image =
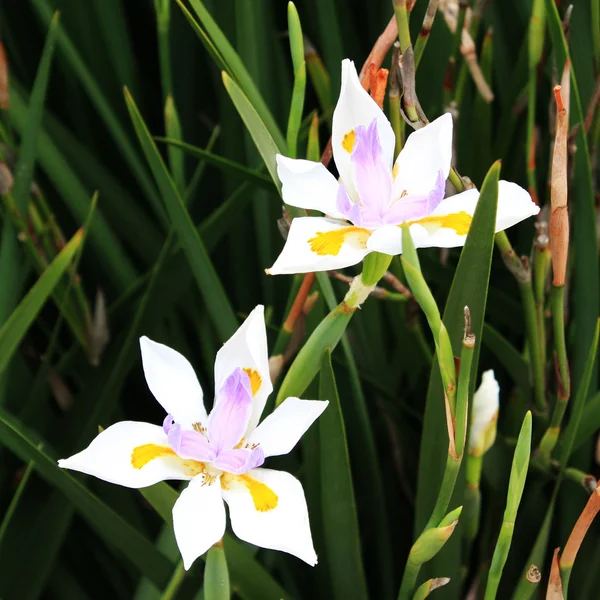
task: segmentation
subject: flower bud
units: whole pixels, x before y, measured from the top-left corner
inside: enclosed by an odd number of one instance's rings
[[[493,370],[488,370],[482,374],[482,382],[479,388],[474,392],[469,441],[469,454],[476,456],[481,456],[486,453],[493,444],[495,440],[499,405],[499,385],[495,378]]]
[[[438,527],[426,530],[421,534],[412,547],[409,556],[409,560],[414,564],[420,565],[430,560],[440,551],[452,534],[458,522],[458,519],[462,511],[462,507],[459,507],[447,515],[440,523]]]

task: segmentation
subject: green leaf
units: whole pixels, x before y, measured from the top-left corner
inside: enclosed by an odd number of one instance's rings
[[[354,492],[343,415],[331,361],[331,354],[328,349],[322,357],[319,391],[319,399],[329,401],[329,405],[319,419],[321,465],[322,517],[327,554],[327,563],[331,573],[335,598],[369,598],[361,554],[360,534],[358,524]]]
[[[224,342],[237,330],[237,319],[204,245],[158,151],[133,99],[125,88],[125,98],[133,124],[162,196],[175,230],[186,254],[200,292],[206,304],[208,311],[219,334]]]
[[[494,232],[497,206],[500,163],[496,162],[490,169],[483,184],[477,206],[452,284],[443,317],[456,356],[462,340],[464,324],[464,307],[469,306],[472,320],[472,330],[477,340],[481,340],[494,242]],[[442,383],[437,362],[434,362],[427,395],[420,453],[417,491],[415,531],[420,533],[427,522],[435,504],[444,472],[447,456],[447,446],[439,440],[447,440],[447,432]],[[435,573],[457,573],[461,550],[452,542],[428,564]],[[472,364],[471,391],[475,384],[480,346],[477,342]],[[452,502],[455,506],[462,504],[462,488],[459,481]],[[453,581],[447,589],[456,587],[457,583]]]
[[[273,139],[259,115],[236,82],[224,71],[222,74],[224,85],[253,140],[279,192],[281,191],[281,184],[277,174],[276,155],[281,152],[285,145],[279,146]]]
[[[250,104],[259,116],[261,121],[278,147],[285,148],[285,142],[280,130],[254,82],[241,59],[208,11],[200,0],[189,0],[191,6],[201,22],[226,66],[231,78],[235,79],[242,92],[247,98]]]
[[[27,113],[27,123],[21,133],[21,145],[14,175],[12,194],[18,211],[22,216],[26,214],[28,201],[38,147],[38,140],[40,132],[47,86],[49,79],[56,38],[58,19],[58,12],[51,21],[36,76]],[[0,292],[0,326],[3,325],[16,305],[19,297],[21,285],[21,256],[16,231],[11,219],[7,217],[3,220],[0,244],[0,273],[2,273],[2,288]]]
[[[167,559],[156,551],[153,545],[127,522],[87,489],[80,481],[58,466],[54,460],[38,447],[39,440],[34,442],[18,421],[3,411],[0,411],[0,442],[25,461],[34,461],[36,471],[47,481],[63,493],[95,531],[157,585],[162,587],[169,579],[172,567]]]
[[[17,348],[37,315],[70,264],[73,257],[81,245],[83,238],[83,231],[79,230],[73,237],[37,281],[17,307],[0,330],[0,375],[4,371]]]
[[[226,174],[230,174],[238,177],[246,181],[251,184],[273,191],[273,184],[271,178],[262,173],[258,170],[249,168],[239,163],[199,147],[194,146],[176,139],[157,137],[154,140],[179,148],[188,154],[204,160],[208,163],[214,165]]]
[[[164,222],[166,216],[155,189],[132,143],[92,72],[88,68],[77,49],[63,28],[59,25],[57,42],[61,55],[65,59],[71,70],[80,82],[114,140],[116,145],[129,165],[146,196],[151,202],[158,217]],[[51,12],[46,0],[33,0],[33,6],[44,22],[50,22]]]
[[[77,223],[84,222],[89,211],[90,203],[90,196],[78,177],[67,161],[59,148],[45,131],[41,130],[38,142],[38,160],[42,168],[58,192]],[[109,227],[101,214],[96,215],[86,236],[90,244],[102,259],[98,261],[99,267],[103,269],[120,289],[125,289],[136,277],[136,271],[123,249],[120,241]],[[10,111],[11,123],[17,131],[24,132],[28,122],[28,114],[25,96],[16,85],[10,88]]]
[[[226,556],[223,547],[219,545],[215,545],[207,552],[206,559],[206,564],[204,574],[204,600],[229,600],[231,596],[228,570]]]

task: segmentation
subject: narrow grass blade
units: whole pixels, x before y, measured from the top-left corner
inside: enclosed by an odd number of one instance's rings
[[[28,201],[37,152],[45,99],[50,73],[56,38],[58,21],[58,13],[56,13],[50,24],[27,111],[27,123],[22,132],[18,161],[15,169],[12,193],[17,211],[22,215],[26,215]],[[5,322],[17,303],[20,291],[20,278],[21,256],[16,231],[11,219],[7,217],[2,224],[2,236],[0,242],[0,273],[2,273],[2,290],[0,294],[0,326]]]
[[[127,522],[82,485],[79,481],[57,465],[54,459],[50,458],[43,450],[38,449],[37,442],[32,441],[17,420],[0,410],[0,443],[7,447],[23,460],[35,462],[36,471],[52,485],[59,489],[98,533],[109,543],[123,554],[127,559],[156,584],[162,587],[170,577],[171,567],[167,559],[158,553],[151,543]]]
[[[255,83],[249,74],[241,59],[223,33],[204,5],[200,0],[189,0],[192,7],[226,65],[231,77],[235,79],[240,88],[264,124],[267,130],[276,143],[278,147],[285,148],[285,141],[271,113],[263,99]]]
[[[125,96],[130,115],[141,144],[164,200],[166,206],[197,282],[198,288],[206,303],[207,309],[219,334],[223,341],[229,338],[237,328],[237,321],[229,300],[217,275],[204,245],[193,223],[144,122],[129,92],[125,89]]]
[[[162,221],[166,223],[166,214],[150,178],[131,141],[93,74],[88,68],[77,49],[64,29],[59,26],[57,44],[61,54],[85,90],[113,138],[117,147],[124,156],[146,197],[150,200],[157,215]],[[47,0],[33,0],[32,3],[37,13],[46,24],[51,20],[51,13]]]
[[[502,574],[508,555],[512,540],[518,510],[525,485],[529,466],[532,432],[532,423],[531,412],[527,412],[517,442],[512,464],[505,513],[490,568],[485,594],[485,600],[491,600],[495,599]]]
[[[221,170],[226,174],[230,174],[250,183],[275,192],[271,178],[262,173],[258,170],[249,168],[237,162],[221,156],[207,150],[181,141],[176,139],[156,137],[155,140],[180,149],[190,155],[205,160],[207,164],[212,164]]]
[[[281,152],[285,145],[278,145],[270,134],[260,116],[256,111],[249,100],[238,85],[226,72],[222,73],[224,85],[252,137],[257,148],[261,155],[277,189],[280,193],[281,185],[277,174],[276,155]]]
[[[358,525],[352,477],[343,415],[331,361],[330,351],[326,351],[322,358],[319,391],[320,400],[329,400],[329,406],[319,420],[320,453],[322,504],[324,535],[327,548],[327,562],[331,575],[335,597],[340,599],[352,597],[357,599],[368,598],[368,593],[361,555],[360,535]]]
[[[40,165],[60,194],[63,201],[78,223],[84,222],[89,211],[90,196],[58,147],[47,133],[42,130],[38,142],[38,158]],[[125,289],[136,278],[136,271],[122,247],[121,243],[109,227],[101,214],[97,214],[87,235],[90,244],[102,258],[100,264],[118,287]],[[24,132],[28,122],[25,96],[15,87],[11,87],[11,96],[10,115],[12,125],[20,132]]]
[[[69,266],[83,239],[83,231],[79,230],[75,235],[41,276],[15,310],[0,330],[0,374],[5,370],[14,353],[33,321]]]

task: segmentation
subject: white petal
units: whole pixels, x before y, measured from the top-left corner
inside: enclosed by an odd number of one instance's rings
[[[170,447],[162,427],[142,422],[123,421],[109,427],[100,433],[86,449],[66,459],[57,461],[59,466],[91,475],[108,482],[132,488],[143,488],[164,480],[174,479],[179,480],[190,479],[194,474],[195,462],[177,457]]]
[[[207,417],[203,402],[203,393],[193,368],[187,359],[178,352],[167,346],[153,341],[143,335],[140,340],[143,367],[147,384],[157,401],[162,405],[166,412],[172,414],[175,421],[185,428],[191,428],[193,423],[198,422],[206,425]]]
[[[371,250],[391,255],[397,255],[402,253],[402,231],[401,226],[393,225],[386,225],[379,228],[373,232],[367,243],[367,247]],[[410,231],[415,247],[419,247],[421,242],[425,241],[428,235],[425,229],[418,224],[410,225]]]
[[[337,196],[339,185],[336,179],[322,163],[299,159],[292,159],[277,154],[277,161],[278,175],[282,183],[282,194],[285,202],[293,206],[306,209],[313,209],[337,218],[343,218],[336,208]]]
[[[219,477],[209,485],[204,485],[203,477],[195,477],[181,494],[173,508],[173,523],[175,536],[183,561],[185,570],[189,569],[195,560],[209,550],[212,545],[221,540],[225,532],[226,522],[225,511]]]
[[[471,218],[475,211],[479,197],[479,190],[472,189],[443,200],[430,216],[416,221],[427,229],[429,235],[427,239],[419,242],[419,247],[455,247],[464,245]],[[498,205],[495,231],[499,232],[539,212],[539,207],[532,201],[528,192],[521,187],[514,183],[500,180],[498,191]]]
[[[296,398],[288,398],[268,416],[261,423],[248,439],[248,444],[259,443],[264,453],[265,457],[282,455],[289,453],[312,424],[322,413],[328,405],[329,401],[317,401],[303,400]]]
[[[496,224],[496,232],[506,229],[516,224],[525,219],[538,214],[540,210],[539,206],[533,202],[529,193],[523,188],[515,183],[502,180],[500,180],[499,185],[498,206]]]
[[[446,113],[434,121],[410,134],[396,161],[394,168],[396,175],[394,182],[394,197],[398,198],[404,190],[411,195],[426,195],[435,187],[438,171],[442,170],[444,181],[448,178],[451,166],[453,121],[450,113]]]
[[[311,537],[307,506],[302,486],[298,480],[288,473],[267,469],[254,469],[244,476],[231,476],[223,490],[223,496],[229,507],[232,528],[237,537],[256,546],[287,552],[314,566],[317,560]]]
[[[289,274],[331,270],[346,267],[359,263],[370,251],[365,245],[371,232],[365,229],[348,225],[339,221],[316,217],[300,217],[293,219],[286,243],[281,253],[272,267],[266,271],[270,274]],[[330,234],[329,243],[324,245],[318,242],[328,238],[319,238],[319,234],[338,231],[338,235]],[[321,250],[312,251],[313,247]]]
[[[267,399],[273,388],[270,377],[268,359],[268,353],[266,329],[264,319],[264,309],[263,305],[257,305],[236,332],[217,353],[215,364],[215,387],[216,393],[220,390],[228,377],[238,368],[244,369],[250,377],[253,394],[253,409],[247,432],[251,432],[257,425]]]
[[[351,146],[343,146],[345,135],[352,134],[357,126],[362,125],[366,127],[375,119],[380,142],[386,159],[391,169],[395,144],[395,136],[391,125],[383,112],[361,85],[353,62],[345,58],[342,62],[342,81],[340,95],[333,115],[332,128],[332,146],[335,163],[339,173],[350,197],[356,200],[356,192],[353,180],[350,158],[351,154]]]
[[[471,426],[469,436],[469,445],[473,448],[484,447],[484,439],[481,438],[490,424],[498,416],[499,404],[499,397],[500,389],[493,370],[488,370],[482,374],[482,381],[480,386],[475,392],[473,396],[473,402],[471,418]]]

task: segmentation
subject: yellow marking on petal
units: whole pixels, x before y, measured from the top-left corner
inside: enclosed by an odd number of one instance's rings
[[[356,131],[352,130],[345,134],[342,142],[342,146],[346,152],[351,153],[353,149],[355,141],[355,132]]]
[[[399,171],[399,164],[395,163],[392,170],[392,177],[394,181],[397,176]]]
[[[464,211],[459,212],[446,215],[434,216],[430,216],[408,222],[409,225],[416,224],[422,225],[426,228],[432,228],[436,229],[441,228],[452,229],[459,235],[465,235],[468,233],[473,217]]]
[[[191,459],[186,461],[182,464],[185,468],[185,475],[190,477],[194,477],[204,472],[205,468],[205,463]]]
[[[254,397],[259,390],[262,384],[262,380],[261,376],[257,370],[250,368],[244,368],[243,370],[248,376],[250,380],[252,394]]]
[[[134,448],[131,455],[131,463],[134,469],[141,469],[152,460],[159,457],[168,456],[176,456],[176,453],[170,447],[155,445],[157,444],[145,444]]]
[[[357,241],[364,249],[371,232],[367,229],[351,226],[325,232],[317,232],[315,236],[308,240],[312,251],[320,256],[330,255],[337,256],[339,253],[343,244],[348,236],[353,235],[357,236]]]
[[[267,512],[276,508],[278,504],[278,497],[273,490],[263,483],[246,474],[237,477],[247,488],[252,498],[256,510],[260,512]]]

